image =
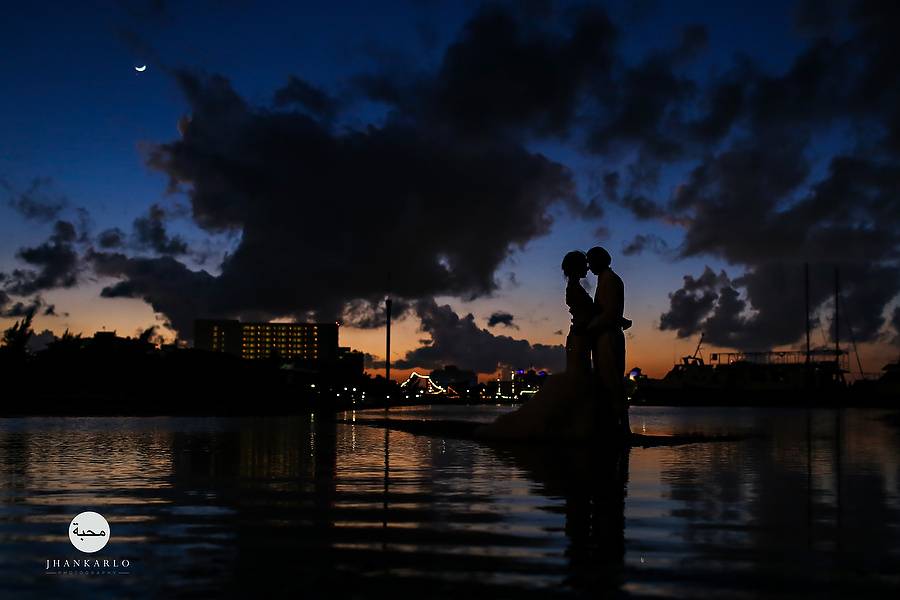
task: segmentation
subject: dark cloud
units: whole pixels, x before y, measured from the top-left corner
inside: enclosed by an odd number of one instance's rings
[[[335,130],[329,120],[340,108],[333,97],[296,77],[276,92],[273,107],[253,107],[238,95],[224,77],[175,70],[174,74],[189,103],[191,114],[179,122],[181,138],[150,150],[149,165],[170,177],[170,190],[184,190],[190,198],[192,220],[208,232],[235,232],[241,240],[220,266],[221,275],[192,271],[179,261],[99,253],[92,258],[104,275],[123,279],[103,290],[105,295],[143,297],[184,333],[193,317],[209,315],[335,319],[360,327],[377,326],[383,319],[376,307],[389,288],[398,304],[443,294],[469,299],[491,293],[500,287],[494,272],[515,251],[550,229],[552,208],[560,204],[584,218],[600,218],[600,203],[579,201],[570,170],[525,146],[526,133],[566,136],[584,96],[607,77],[614,62],[617,32],[601,9],[558,12],[549,4],[547,21],[527,18],[528,7],[492,6],[478,11],[449,46],[434,73],[371,72],[356,81],[366,98],[390,105],[383,125]],[[140,243],[162,255],[177,255],[187,249],[181,240],[167,236],[154,209],[134,225]],[[176,292],[190,299],[190,307],[178,305]],[[185,287],[172,288],[173,278]]]
[[[125,243],[125,234],[121,229],[114,227],[115,228],[106,229],[97,236],[97,242],[100,248],[105,249],[121,248]]]
[[[488,327],[494,327],[500,325],[507,327],[518,329],[518,326],[513,323],[515,316],[507,312],[497,311],[490,315],[487,323]]]
[[[803,245],[797,237],[797,224],[786,219],[780,209],[785,201],[805,182],[810,168],[803,155],[803,146],[795,140],[778,137],[769,140],[749,140],[735,143],[731,148],[705,161],[693,169],[686,182],[676,190],[669,210],[689,219],[680,253],[684,257],[705,254],[719,255],[732,262],[748,262],[761,259],[761,253],[769,252],[772,257],[782,256],[786,246]],[[759,235],[766,229],[774,238]],[[766,244],[760,244],[760,239],[766,239]]]
[[[524,6],[520,12],[508,6],[492,5],[482,8],[467,22],[459,38],[448,47],[436,74],[409,78],[390,73],[370,74],[359,78],[360,87],[370,98],[391,104],[404,115],[472,136],[519,134],[524,130],[562,136],[567,136],[584,94],[607,79],[615,60],[615,47],[618,33],[605,12],[598,8],[585,8],[567,17],[556,15],[549,5],[542,10],[550,16],[534,20],[532,10]]]
[[[466,25],[463,36],[447,50],[434,87],[434,109],[460,128],[471,131],[482,131],[502,125],[532,128],[540,132],[564,133],[570,125],[578,105],[579,96],[589,84],[593,85],[605,78],[613,64],[617,32],[605,12],[599,9],[585,10],[578,14],[567,33],[542,30],[534,25],[539,21],[527,21],[499,8],[486,8]]]
[[[842,319],[840,337],[846,342],[853,339],[857,342],[875,341],[880,338],[882,328],[885,324],[884,310],[897,294],[900,289],[900,267],[893,265],[875,265],[859,270],[849,268],[841,271],[841,309]]]
[[[745,89],[741,82],[730,79],[725,79],[716,83],[707,90],[700,101],[702,116],[687,123],[687,131],[690,136],[702,143],[713,143],[722,138],[727,134],[740,115],[745,103]]]
[[[8,197],[8,205],[27,219],[44,222],[50,222],[57,218],[68,203],[67,199],[61,195],[54,195],[51,190],[52,182],[49,178],[34,178],[25,190],[18,191],[7,181],[0,178],[0,186],[6,190]]]
[[[630,194],[623,197],[616,203],[628,209],[640,220],[646,220],[662,218],[668,214],[665,209],[646,196],[641,194]]]
[[[341,318],[349,302],[376,302],[389,286],[397,299],[413,299],[443,294],[471,298],[491,292],[499,287],[493,273],[512,251],[550,230],[550,208],[560,202],[575,203],[574,183],[568,169],[513,142],[500,139],[474,145],[426,123],[391,121],[384,126],[338,133],[303,114],[251,108],[231,88],[226,79],[181,72],[177,76],[193,110],[180,139],[152,150],[149,164],[170,176],[172,188],[185,186],[195,223],[211,232],[240,231],[240,243],[222,264],[219,277],[191,271],[179,262],[119,258],[103,268],[105,274],[127,278],[119,285],[108,288],[105,294],[145,298],[183,329],[187,315],[170,294],[190,297],[194,316],[209,314]],[[172,271],[183,287],[171,288]]]
[[[653,234],[638,234],[630,241],[623,245],[622,253],[627,256],[636,255],[640,254],[646,250],[659,254],[664,253],[668,250],[668,244],[660,237]]]
[[[833,302],[829,287],[838,266],[846,312],[840,336],[846,340],[851,332],[857,341],[876,341],[883,336],[884,312],[900,291],[900,145],[896,145],[900,111],[900,81],[888,74],[900,68],[900,38],[894,33],[900,24],[900,9],[891,2],[828,3],[819,15],[804,2],[799,20],[810,37],[809,44],[783,73],[767,74],[744,59],[699,95],[708,114],[693,124],[698,137],[715,141],[731,134],[723,146],[705,150],[685,180],[666,202],[654,201],[651,211],[642,203],[631,210],[640,218],[658,218],[683,225],[685,234],[677,253],[682,257],[718,257],[745,271],[726,285],[722,282],[688,291],[687,286],[670,295],[671,305],[659,324],[684,336],[703,330],[712,343],[745,349],[757,349],[797,342],[804,330],[802,264],[810,264],[815,291],[810,298],[813,312],[830,311]],[[842,139],[820,170],[815,163],[821,140],[841,130]]]
[[[154,311],[164,314],[168,319],[168,324],[186,338],[192,336],[193,320],[203,315],[228,315],[221,305],[222,300],[216,293],[215,278],[205,271],[192,271],[170,256],[154,258],[130,257],[120,253],[90,252],[88,258],[96,273],[102,277],[115,277],[123,280],[102,289],[101,296],[111,298],[119,297],[140,298],[150,304]]]
[[[7,295],[4,303],[2,297],[0,297],[0,317],[9,318],[17,318],[35,314],[44,306],[44,302],[39,296],[29,301],[20,301],[12,302]]]
[[[685,151],[683,136],[678,135],[682,127],[681,107],[697,90],[693,82],[677,74],[673,66],[673,54],[667,53],[652,56],[641,64],[627,69],[620,79],[610,88],[608,97],[603,98],[604,109],[597,125],[588,137],[587,144],[591,151],[605,155],[621,153],[631,147],[637,148],[641,155],[650,160],[668,161],[682,157]]]
[[[883,148],[900,150],[900,98],[900,86],[892,75],[900,66],[900,43],[892,33],[900,23],[900,8],[888,2],[800,2],[797,19],[810,34],[807,46],[785,70],[770,74],[745,56],[734,59],[733,66],[704,80],[687,78],[679,64],[702,49],[708,36],[701,25],[686,26],[677,47],[653,54],[634,66],[617,68],[607,95],[600,95],[602,106],[588,144],[591,149],[602,154],[635,152],[637,165],[650,166],[680,161],[714,159],[718,144],[736,134],[773,142],[776,134],[801,140],[800,145],[807,155],[811,142],[826,128],[850,124],[855,135],[880,137]]]
[[[286,85],[275,92],[274,99],[275,105],[281,107],[295,105],[305,109],[312,116],[330,120],[334,118],[339,108],[339,102],[323,90],[302,79],[292,76]]]
[[[74,246],[78,237],[75,226],[67,221],[60,220],[55,223],[54,230],[48,241],[37,246],[20,248],[15,256],[37,269],[14,269],[6,285],[7,292],[17,295],[27,296],[40,291],[59,287],[68,288],[77,284],[80,265],[78,252]]]
[[[603,173],[602,177],[600,178],[603,196],[610,202],[615,202],[619,197],[619,191],[621,179],[620,174],[615,171],[608,171]]]
[[[660,317],[660,329],[676,331],[678,337],[689,337],[703,332],[708,343],[747,350],[760,350],[796,342],[805,329],[805,298],[802,266],[770,263],[753,268],[732,281],[723,271],[717,275],[708,267],[698,279],[686,275],[683,287],[670,295],[670,309]],[[858,342],[879,340],[884,323],[883,308],[895,297],[900,286],[900,267],[882,266],[858,270],[846,269],[841,272],[841,307],[842,315],[841,338],[846,342],[852,337]],[[819,263],[810,266],[810,302],[814,327],[819,327],[821,311],[833,312],[834,267]],[[828,331],[829,338],[834,339],[833,322]],[[866,307],[876,307],[876,311],[869,311]]]
[[[752,287],[759,281],[768,281],[772,276],[761,276],[757,273],[752,273],[734,281],[730,280],[724,271],[717,274],[707,266],[704,272],[698,279],[685,275],[683,287],[670,295],[670,309],[660,317],[660,328],[664,330],[675,330],[679,338],[690,337],[702,332],[706,341],[714,345],[751,350],[760,350],[769,346],[792,342],[796,337],[796,323],[805,328],[804,308],[802,296],[797,302],[796,293],[791,297],[790,289],[783,287],[779,288],[781,311],[771,311],[758,304],[765,299]],[[754,315],[747,314],[748,304],[739,291],[739,287],[746,287],[756,303]],[[800,294],[802,295],[802,280],[800,280]],[[789,282],[797,287],[797,281]]]
[[[32,304],[19,301],[11,304],[0,313],[0,316],[7,318],[16,318],[26,316],[34,313],[37,307],[33,304]]]
[[[799,0],[795,3],[794,16],[795,23],[801,31],[817,35],[829,32],[840,20],[846,16],[846,8],[850,3],[843,0]]]
[[[149,249],[159,254],[176,256],[187,253],[188,247],[185,241],[178,235],[170,236],[166,229],[165,220],[167,216],[165,210],[157,204],[153,204],[149,209],[147,215],[139,217],[133,222],[133,229],[135,242],[139,248]]]
[[[660,329],[676,331],[678,337],[689,337],[699,332],[702,320],[708,315],[715,305],[718,298],[717,285],[721,279],[727,282],[727,276],[723,273],[719,277],[707,266],[702,276],[696,279],[689,275],[684,276],[684,287],[670,294],[670,310],[660,316]]]
[[[626,170],[627,175],[625,179],[618,171],[608,171],[604,173],[599,183],[602,188],[602,194],[608,202],[624,207],[634,216],[641,220],[661,219],[667,216],[668,212],[665,207],[658,204],[641,190],[654,189],[658,182],[659,170],[651,160],[646,165],[632,164]],[[622,189],[627,181],[627,189]]]
[[[394,363],[397,368],[415,368],[436,369],[451,364],[481,373],[494,373],[500,364],[517,368],[536,367],[562,371],[565,361],[565,351],[562,345],[531,344],[527,341],[506,336],[496,336],[487,330],[478,327],[472,314],[460,318],[449,305],[439,306],[433,299],[418,301],[414,309],[421,322],[421,329],[430,336],[424,345],[407,353],[404,358]]]
[[[386,303],[380,299],[376,301],[356,300],[348,302],[345,306],[341,319],[342,324],[365,329],[378,328],[386,325]],[[391,317],[393,322],[399,321],[406,317],[412,308],[410,303],[402,299],[392,299]]]
[[[681,32],[679,44],[675,51],[676,58],[684,60],[693,58],[707,47],[709,40],[709,34],[706,26],[701,24],[691,24],[684,27]]]
[[[688,217],[684,241],[679,250],[682,256],[714,255],[747,267],[746,273],[735,281],[743,287],[754,316],[745,321],[715,321],[757,332],[744,338],[738,329],[729,339],[720,338],[718,343],[742,347],[792,343],[801,335],[804,325],[797,312],[785,314],[786,297],[793,297],[790,306],[802,306],[800,270],[804,261],[814,265],[819,279],[832,279],[827,264],[839,266],[857,340],[874,340],[883,321],[883,309],[900,290],[896,265],[900,226],[899,199],[895,191],[900,183],[900,169],[857,157],[839,156],[832,159],[827,175],[807,192],[797,194],[809,171],[801,149],[784,142],[763,147],[734,148],[699,166],[675,196],[673,207]],[[830,296],[824,293],[811,299],[814,311]],[[734,303],[720,310],[740,308]]]

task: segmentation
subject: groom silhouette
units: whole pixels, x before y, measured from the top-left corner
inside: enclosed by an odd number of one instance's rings
[[[595,315],[588,326],[588,330],[592,335],[592,362],[596,381],[599,389],[607,397],[601,398],[601,402],[608,402],[611,421],[615,429],[624,434],[630,433],[630,429],[624,385],[625,355],[625,340],[623,330],[632,323],[623,317],[624,307],[624,285],[620,277],[610,268],[611,256],[603,247],[593,247],[587,253],[589,268],[597,277],[597,285],[594,300]]]

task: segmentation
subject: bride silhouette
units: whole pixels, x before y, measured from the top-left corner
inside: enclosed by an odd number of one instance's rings
[[[571,316],[571,326],[566,342],[566,369],[564,373],[550,376],[537,394],[516,411],[503,415],[492,423],[479,428],[475,434],[491,439],[504,440],[557,440],[578,441],[590,437],[599,429],[598,417],[610,411],[600,411],[597,385],[591,371],[591,357],[592,337],[587,328],[594,315],[594,302],[580,282],[588,273],[588,263],[585,253],[574,250],[565,255],[561,265],[563,273],[567,279],[566,300]]]

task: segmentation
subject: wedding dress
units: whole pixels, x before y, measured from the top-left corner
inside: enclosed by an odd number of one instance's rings
[[[527,441],[547,440],[576,441],[591,437],[597,430],[598,409],[599,401],[591,372],[591,339],[587,332],[587,326],[593,316],[593,300],[578,280],[570,280],[566,289],[566,301],[573,319],[566,342],[566,372],[549,376],[541,389],[516,411],[503,415],[493,422],[476,430],[476,435],[489,439]]]

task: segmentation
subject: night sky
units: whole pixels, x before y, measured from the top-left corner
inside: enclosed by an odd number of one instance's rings
[[[266,2],[18,3],[4,7],[0,69],[0,308],[5,326],[36,305],[35,329],[91,333],[103,327],[128,336],[155,324],[164,339],[189,338],[195,316],[341,321],[341,343],[371,353],[373,367],[385,357],[379,303],[389,291],[399,313],[392,358],[400,371],[454,364],[491,374],[498,364],[560,368],[567,318],[559,263],[566,251],[604,245],[626,285],[626,313],[635,323],[628,336],[628,363],[660,376],[706,332],[706,348],[798,348],[804,334],[803,263],[810,263],[814,346],[830,343],[834,267],[842,277],[842,338],[858,342],[864,370],[874,372],[897,355],[900,281],[900,9],[895,2],[667,2],[575,3],[377,2],[267,3]]]

